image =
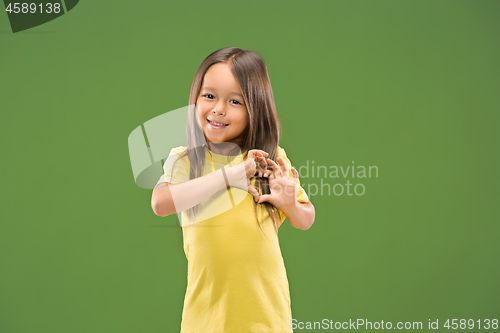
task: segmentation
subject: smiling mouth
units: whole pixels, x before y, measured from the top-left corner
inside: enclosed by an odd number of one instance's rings
[[[208,118],[207,121],[211,124],[215,126],[220,127],[228,126],[229,124],[218,123],[210,120]]]

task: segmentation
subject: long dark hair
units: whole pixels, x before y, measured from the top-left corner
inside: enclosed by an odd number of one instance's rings
[[[190,167],[190,180],[202,176],[205,161],[206,137],[198,125],[196,118],[196,103],[201,91],[204,76],[210,66],[219,63],[224,63],[228,65],[241,89],[247,109],[249,122],[240,145],[242,150],[261,149],[270,154],[266,157],[276,161],[279,141],[280,126],[271,85],[266,65],[258,54],[235,47],[230,47],[217,50],[204,59],[195,74],[190,92],[187,124],[186,128],[187,148],[177,161],[188,155]],[[258,205],[264,205],[273,222],[277,234],[279,224],[278,219],[282,218],[277,208],[267,202]],[[255,188],[262,194],[270,194],[268,178],[255,177]],[[194,217],[197,205],[187,211],[189,216]],[[253,201],[255,205],[255,214],[258,225],[262,228],[259,222],[257,212],[257,204]]]

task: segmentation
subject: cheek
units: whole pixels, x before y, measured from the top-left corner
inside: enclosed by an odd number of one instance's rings
[[[201,128],[203,123],[202,120],[204,118],[203,115],[203,106],[198,103],[197,102],[195,109],[195,115],[196,121],[199,127]]]
[[[197,117],[203,117],[207,109],[207,107],[203,101],[199,100],[198,100],[196,104],[196,113]]]
[[[246,111],[245,112],[241,114],[239,118],[238,123],[241,124],[240,128],[245,129],[247,126],[249,121],[248,119],[248,115]]]

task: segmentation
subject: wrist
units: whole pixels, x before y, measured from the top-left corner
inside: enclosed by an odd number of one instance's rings
[[[292,216],[298,211],[301,209],[301,204],[296,200],[294,200],[294,203],[285,205],[286,206],[280,207],[279,207],[282,212],[287,216]]]
[[[243,163],[241,163],[234,166],[225,169],[225,173],[227,177],[228,185],[241,188],[246,189],[247,185],[245,167]]]

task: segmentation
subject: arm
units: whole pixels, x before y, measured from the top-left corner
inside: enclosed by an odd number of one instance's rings
[[[315,209],[311,202],[301,203],[297,200],[296,188],[298,181],[298,173],[296,169],[291,166],[291,172],[292,178],[289,178],[290,174],[283,157],[278,157],[277,159],[282,169],[273,161],[269,159],[267,160],[269,165],[273,168],[274,173],[269,177],[269,181],[271,193],[270,195],[261,195],[256,202],[261,203],[265,201],[269,202],[282,211],[288,219],[290,224],[297,229],[306,230],[314,223],[315,215]]]
[[[297,200],[294,206],[284,208],[283,212],[287,217],[290,224],[297,229],[306,230],[310,228],[314,222],[315,216],[315,209],[311,202],[303,203],[299,203]]]
[[[152,198],[152,208],[155,214],[162,217],[166,216],[189,209],[221,190],[226,188],[226,183],[221,169],[201,177],[177,184],[160,183],[155,187]],[[236,166],[225,169],[229,184],[236,186],[236,184],[241,183],[241,175],[246,185],[244,166],[245,165],[241,164]]]
[[[152,198],[152,208],[155,214],[162,217],[166,216],[189,209],[221,190],[226,188],[226,182],[222,170],[218,170],[207,175],[177,184],[160,183],[155,187]],[[265,162],[265,158],[268,154],[260,149],[249,150],[246,162],[224,169],[227,177],[228,185],[250,191],[252,195],[256,196],[255,189],[250,184],[249,177],[255,175],[257,168],[255,159]]]

